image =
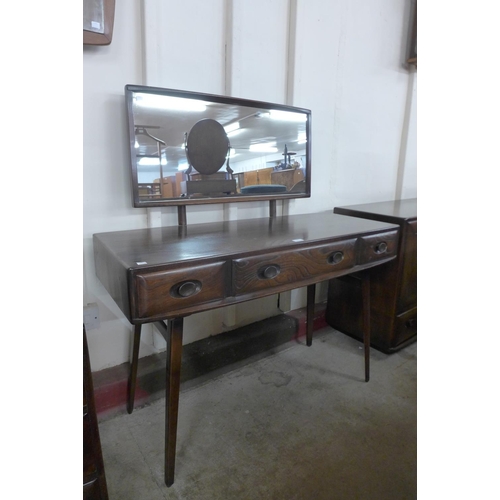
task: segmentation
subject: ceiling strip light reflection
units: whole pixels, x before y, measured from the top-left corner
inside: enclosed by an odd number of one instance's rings
[[[158,166],[159,164],[158,158],[145,157],[138,159],[138,165],[143,166]],[[161,164],[166,166],[167,162],[164,158],[163,158],[162,159]]]
[[[263,143],[259,144],[254,144],[250,145],[249,150],[252,152],[263,152],[274,153],[278,151],[278,150],[275,143]]]
[[[307,115],[302,113],[298,113],[279,110],[270,110],[270,115],[269,115],[271,119],[281,120],[295,122],[305,122],[307,119]]]
[[[154,94],[136,93],[134,98],[135,104],[139,106],[160,109],[167,109],[179,111],[191,111],[198,112],[205,111],[207,106],[203,101],[169,96],[165,96]]]
[[[240,129],[240,125],[238,121],[237,121],[224,126],[224,129],[227,134],[228,134],[237,130]]]

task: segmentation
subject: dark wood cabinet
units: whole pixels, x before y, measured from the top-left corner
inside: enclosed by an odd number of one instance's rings
[[[417,339],[417,199],[409,199],[339,207],[334,208],[334,213],[348,216],[398,224],[400,228],[399,252],[397,258],[372,270],[370,275],[371,285],[371,345],[385,353],[395,352]],[[329,280],[326,320],[330,326],[352,337],[362,340],[362,317],[361,276],[357,273]]]
[[[98,426],[94,397],[90,362],[85,327],[83,329],[83,500],[107,500],[108,498],[106,481],[101,447]]]

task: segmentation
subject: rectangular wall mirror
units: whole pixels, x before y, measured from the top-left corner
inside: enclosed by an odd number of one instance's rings
[[[126,85],[125,92],[127,108],[134,207],[178,205],[299,198],[310,197],[311,173],[310,135],[311,113],[308,109],[230,97],[153,87]]]

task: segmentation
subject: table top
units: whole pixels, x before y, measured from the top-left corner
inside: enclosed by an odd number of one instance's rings
[[[363,216],[369,217],[370,215],[379,216],[385,221],[397,223],[402,220],[415,219],[417,218],[417,198],[409,199],[386,201],[337,207],[335,207],[334,212],[339,214]]]
[[[393,224],[335,214],[331,212],[285,216],[273,218],[246,219],[179,226],[152,228],[102,233],[93,235],[127,268],[134,269],[173,263],[181,263],[206,259],[265,253],[302,246],[316,242],[322,243],[361,234],[368,234],[398,228]]]

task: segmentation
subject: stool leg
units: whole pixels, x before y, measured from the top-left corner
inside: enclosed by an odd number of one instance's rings
[[[307,286],[307,297],[306,320],[306,342],[307,346],[311,346],[312,344],[314,316],[315,296],[315,289],[316,285],[315,284]]]
[[[141,325],[135,325],[134,330],[134,335],[131,364],[129,377],[127,389],[127,411],[130,415],[134,408],[135,391],[137,378],[137,373],[139,356],[139,352],[141,333]]]
[[[168,320],[167,364],[166,377],[166,410],[165,433],[165,482],[167,486],[171,486],[174,481],[177,428],[180,385],[182,350],[183,322],[183,318],[177,318],[173,320]]]
[[[361,282],[362,290],[363,314],[363,332],[364,350],[365,372],[365,381],[368,382],[370,378],[370,276],[369,272],[364,272],[362,275],[362,284]]]

